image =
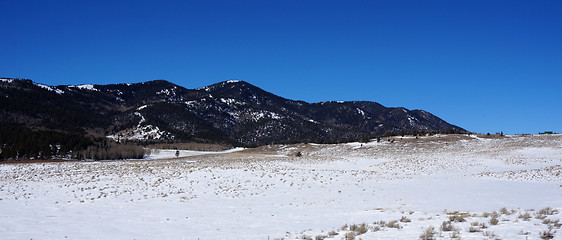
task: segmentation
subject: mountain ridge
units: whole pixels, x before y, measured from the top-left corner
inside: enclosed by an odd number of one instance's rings
[[[244,81],[225,81],[195,89],[189,89],[165,80],[158,80],[129,84],[91,84],[50,86],[24,79],[0,78],[0,123],[9,123],[33,129],[56,131],[82,134],[86,136],[113,140],[117,142],[132,141],[144,143],[169,142],[193,142],[216,143],[245,146],[255,146],[280,143],[314,142],[321,143],[343,142],[377,137],[392,134],[416,134],[436,132],[458,133],[467,131],[451,124],[424,110],[410,110],[401,107],[391,108],[369,101],[332,101],[311,103],[283,98]]]

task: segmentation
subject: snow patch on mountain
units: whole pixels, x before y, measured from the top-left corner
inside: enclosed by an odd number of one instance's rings
[[[173,88],[169,89],[163,89],[160,91],[155,93],[158,95],[168,95],[166,96],[176,95],[176,91],[177,87],[175,85]]]
[[[418,120],[413,117],[409,115],[408,114],[407,118],[411,125],[415,124],[415,121],[413,120]]]
[[[249,114],[251,119],[256,122],[260,120],[265,118],[278,120],[282,118],[282,116],[277,113],[268,111],[259,111],[255,112],[252,112]]]
[[[135,115],[140,117],[141,119],[138,124],[139,128],[141,124],[145,122],[145,119],[143,115],[138,112],[134,112]]]
[[[53,91],[60,95],[64,93],[65,92],[59,89],[57,89],[47,85],[38,83],[34,83],[34,85],[40,87],[49,91]]]
[[[359,112],[357,113],[362,114],[360,115],[365,116],[365,112],[362,110],[358,108],[355,109]]]
[[[121,131],[115,134],[109,135],[106,137],[118,142],[122,140],[166,140],[175,138],[171,133],[164,131],[160,130],[157,126],[154,126],[149,124],[143,125],[146,121],[143,115],[139,112],[134,112],[134,114],[140,118],[138,125],[134,128]],[[139,110],[145,107],[147,105],[139,107]]]
[[[243,101],[237,100],[239,99],[227,98],[220,98],[219,101],[230,106],[231,107],[242,106],[247,105],[247,103]]]
[[[113,135],[109,135],[106,137],[115,141],[128,140],[155,140],[174,139],[174,137],[171,133],[164,131],[160,130],[157,126],[149,125],[142,126],[138,126],[135,128],[122,131]]]
[[[238,103],[237,100],[229,98],[220,98],[220,101],[226,104],[231,105]]]
[[[83,85],[78,85],[74,87],[84,90],[96,91],[100,91],[93,86],[95,85],[89,84],[81,84]]]

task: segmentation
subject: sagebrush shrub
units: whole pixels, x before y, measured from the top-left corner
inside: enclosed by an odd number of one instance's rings
[[[475,226],[471,226],[469,229],[469,232],[473,233],[475,232],[479,232],[481,231],[479,227]]]
[[[519,214],[518,218],[520,218],[526,221],[528,221],[531,217],[531,215],[527,212],[524,214]]]
[[[355,229],[355,232],[358,234],[356,235],[360,235],[366,233],[368,229],[367,228],[365,223],[361,224]]]
[[[454,229],[453,225],[452,225],[451,221],[444,221],[441,226],[441,228],[440,226],[441,231],[445,232],[448,231],[453,231]]]
[[[479,225],[481,229],[485,229],[489,227],[484,223],[480,223],[480,225]]]
[[[552,215],[558,212],[558,210],[550,208],[551,207],[546,207],[548,208],[541,209],[538,213],[542,215]]]
[[[449,235],[451,239],[460,239],[460,231],[459,229],[455,229],[449,234],[451,235]]]
[[[399,224],[398,225],[398,220],[393,220],[389,222],[385,225],[388,226],[386,227],[399,229],[401,228]]]
[[[328,238],[328,236],[324,235],[319,235],[315,237],[315,240],[325,240],[323,239]]]
[[[354,232],[349,232],[346,234],[346,238],[344,239],[348,240],[352,240],[355,239],[355,235],[356,236]]]
[[[505,215],[509,215],[509,210],[508,212],[507,208],[504,207],[499,210],[500,213]]]
[[[420,240],[433,240],[435,239],[435,235],[436,233],[433,226],[428,226],[424,231],[419,237]]]
[[[553,239],[555,235],[556,231],[551,231],[553,230],[552,227],[549,227],[548,230],[545,230],[539,233],[539,237],[544,240]]]
[[[411,222],[411,220],[405,216],[402,216],[400,220],[400,222],[405,222],[403,223],[410,222]]]
[[[465,216],[459,215],[452,215],[454,216],[449,216],[449,220],[452,222],[464,222],[466,221],[464,217]]]

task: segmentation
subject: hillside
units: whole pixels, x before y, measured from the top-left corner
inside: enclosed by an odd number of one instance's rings
[[[256,146],[279,143],[315,142],[322,143],[345,142],[393,134],[412,134],[434,132],[467,132],[461,128],[450,124],[426,111],[401,108],[388,108],[374,102],[330,102],[312,103],[290,100],[270,93],[243,81],[227,81],[196,89],[188,89],[164,80],[158,80],[134,84],[88,85],[69,85],[49,86],[28,80],[0,78],[0,121],[4,127],[2,131],[3,152],[20,153],[26,149],[17,150],[22,140],[14,140],[14,135],[26,134],[35,140],[37,135],[58,135],[79,135],[85,139],[79,139],[80,145],[48,137],[43,140],[43,145],[51,146],[50,155],[60,154],[60,145],[66,149],[83,148],[87,141],[99,142],[108,139],[119,143],[132,141],[141,143],[180,142],[218,143],[241,146]],[[27,153],[27,157],[36,157],[36,151]],[[19,134],[9,133],[13,129],[18,129]],[[44,149],[41,156],[49,156]],[[3,158],[14,157],[4,154]]]

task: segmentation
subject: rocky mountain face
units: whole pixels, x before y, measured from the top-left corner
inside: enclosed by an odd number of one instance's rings
[[[36,131],[46,131],[110,139],[117,142],[129,141],[152,142],[206,142],[250,146],[280,143],[313,142],[321,143],[351,141],[390,134],[406,134],[432,132],[466,132],[461,128],[450,124],[424,110],[410,110],[403,108],[388,108],[374,102],[332,102],[310,103],[282,98],[243,81],[226,81],[198,89],[188,89],[163,80],[132,84],[90,85],[72,85],[49,86],[22,79],[0,79],[0,123],[6,126],[15,126]]]

